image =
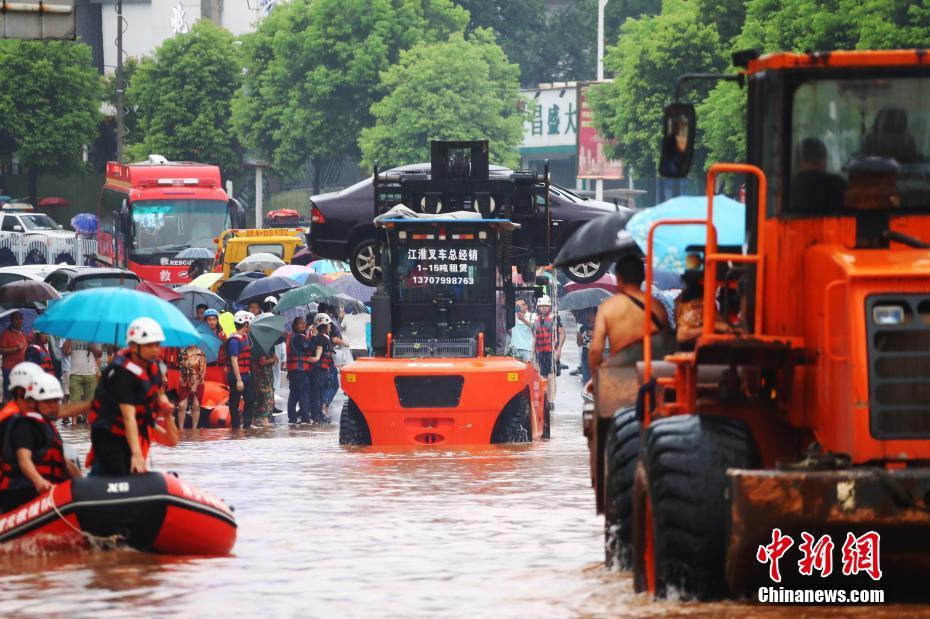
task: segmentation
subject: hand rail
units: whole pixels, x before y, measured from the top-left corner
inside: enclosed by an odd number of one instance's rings
[[[707,240],[705,244],[705,254],[703,334],[708,335],[713,334],[717,314],[715,300],[717,281],[716,264],[724,255],[718,254],[716,231],[713,225],[713,203],[717,176],[724,173],[751,174],[756,177],[758,184],[758,202],[756,254],[745,254],[746,258],[738,261],[754,262],[756,266],[756,277],[753,333],[760,336],[762,332],[762,319],[764,283],[764,263],[761,252],[764,248],[764,227],[766,215],[767,181],[764,172],[756,166],[747,164],[725,163],[716,163],[711,166],[707,174],[706,196],[708,200],[707,223]]]

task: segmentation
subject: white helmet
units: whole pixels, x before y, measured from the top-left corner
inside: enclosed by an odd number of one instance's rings
[[[537,306],[547,306],[551,307],[552,303],[551,298],[547,295],[543,295],[537,302]]]
[[[275,306],[278,302],[278,299],[274,296],[269,295],[264,299],[264,303],[268,303],[275,304]]]
[[[142,345],[165,341],[165,336],[161,326],[154,319],[146,317],[141,317],[133,321],[129,326],[126,337],[126,344],[137,344]]]
[[[322,324],[327,325],[332,324],[332,320],[328,314],[321,312],[316,315],[314,319],[314,325],[317,326]]]
[[[9,377],[9,389],[16,388],[28,389],[36,377],[46,372],[37,364],[30,362],[21,362],[12,368]]]
[[[62,399],[64,395],[60,382],[52,375],[42,371],[42,374],[35,377],[32,383],[26,389],[26,398],[41,402],[56,399]]]
[[[237,312],[234,316],[234,322],[237,324],[250,324],[252,320],[254,320],[255,316],[253,313],[243,310]]]

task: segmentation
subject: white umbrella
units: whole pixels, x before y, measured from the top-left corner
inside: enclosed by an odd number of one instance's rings
[[[236,265],[236,270],[241,272],[254,271],[262,271],[273,270],[285,265],[285,262],[278,257],[270,253],[262,252],[250,255]]]

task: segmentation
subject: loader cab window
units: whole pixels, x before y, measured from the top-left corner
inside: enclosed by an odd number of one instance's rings
[[[788,211],[799,214],[848,214],[849,210],[874,209],[901,211],[930,209],[930,78],[893,76],[857,77],[802,82],[795,90],[792,101],[789,152]]]

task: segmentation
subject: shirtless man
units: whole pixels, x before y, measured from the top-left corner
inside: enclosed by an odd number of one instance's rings
[[[605,337],[612,355],[643,339],[645,295],[640,289],[645,277],[645,267],[642,260],[636,256],[628,255],[619,260],[616,269],[618,293],[600,304],[597,311],[592,338],[589,348],[589,366],[592,377],[604,360]],[[668,328],[668,317],[661,304],[656,300],[652,305],[652,333]]]

